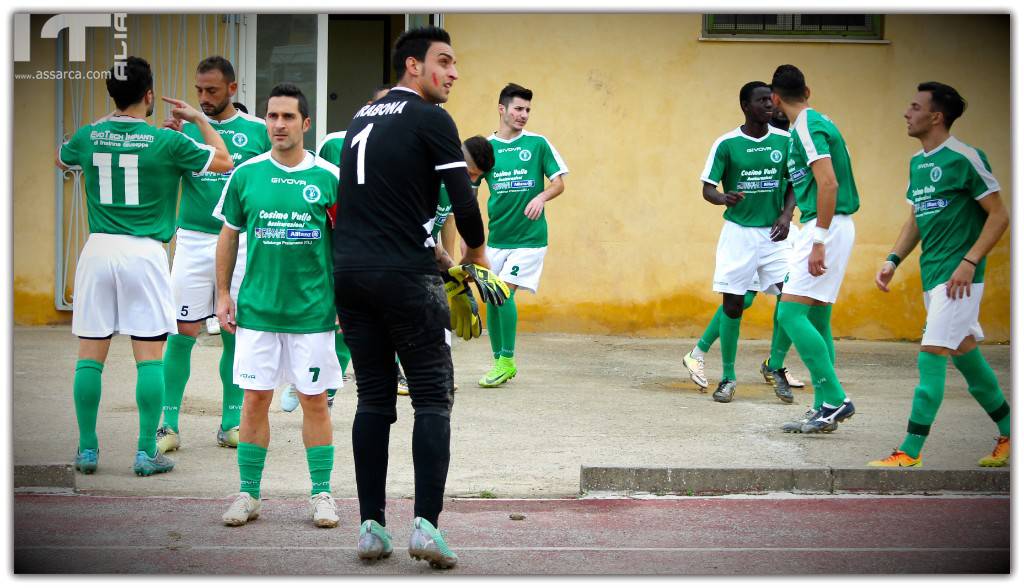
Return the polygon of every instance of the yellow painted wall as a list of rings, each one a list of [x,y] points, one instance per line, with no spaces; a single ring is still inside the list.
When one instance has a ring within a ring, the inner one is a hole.
[[[873,276],[909,213],[904,197],[908,159],[921,145],[907,136],[902,114],[920,82],[933,79],[956,86],[969,101],[969,109],[953,130],[960,139],[986,150],[1008,205],[1011,195],[1009,16],[950,16],[898,15],[885,17],[885,44],[848,44],[698,41],[702,21],[698,14],[584,15],[448,14],[445,19],[457,56],[460,76],[447,106],[463,135],[488,134],[497,128],[497,93],[510,80],[535,90],[529,130],[549,137],[571,169],[565,193],[547,206],[550,243],[539,294],[517,296],[522,330],[698,336],[721,299],[710,290],[722,210],[701,200],[699,176],[713,140],[742,122],[737,95],[741,84],[757,79],[769,82],[776,65],[790,62],[803,69],[812,93],[811,104],[834,119],[849,143],[862,204],[856,219],[857,240],[833,319],[836,337],[919,339],[924,317],[916,253],[900,268],[895,290],[886,296],[873,286]],[[991,254],[981,321],[990,341],[1007,341],[1010,335],[1009,235]],[[762,298],[747,312],[743,337],[768,337],[773,304]]]
[[[894,292],[884,296],[872,286],[873,275],[909,212],[903,198],[907,161],[920,145],[906,136],[902,114],[919,81],[934,79],[957,86],[971,105],[953,130],[963,140],[986,150],[1008,204],[1011,198],[1009,17],[1005,16],[931,16],[906,14],[885,17],[885,44],[838,44],[698,41],[701,20],[698,14],[586,15],[447,14],[444,26],[452,33],[460,74],[448,106],[463,136],[491,133],[497,126],[496,93],[511,80],[535,90],[530,130],[549,136],[570,166],[566,192],[547,207],[551,239],[539,296],[517,296],[523,330],[697,336],[720,301],[710,288],[722,210],[701,200],[699,175],[713,139],[742,122],[736,98],[740,85],[754,79],[769,81],[776,64],[793,62],[804,70],[812,91],[811,104],[834,119],[849,142],[862,201],[856,245],[833,321],[837,337],[918,339],[924,317],[915,254],[901,267]],[[40,324],[70,318],[53,310],[53,82],[15,82],[14,250],[15,320],[21,324]],[[991,256],[981,321],[990,341],[1009,340],[1009,240],[1006,235]],[[166,61],[178,20],[161,16],[161,42],[152,56],[151,15],[131,19],[133,51],[155,64]],[[177,67],[174,81],[157,80],[157,92],[176,92],[191,99],[191,70],[200,57],[198,47]],[[746,314],[743,337],[767,337],[773,304],[761,298]],[[35,42],[33,59],[52,59],[52,45]],[[192,15],[184,23],[190,39],[197,39],[198,18]],[[103,115],[104,97],[100,94],[94,116]],[[214,47],[223,45],[224,26]]]

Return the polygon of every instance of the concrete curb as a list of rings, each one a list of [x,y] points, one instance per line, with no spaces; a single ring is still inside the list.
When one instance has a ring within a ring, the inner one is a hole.
[[[903,493],[970,492],[1008,494],[1010,489],[1010,469],[964,469],[960,470],[845,468],[668,468],[581,466],[580,483],[581,492],[597,491],[642,492],[658,494],[709,495],[774,492],[899,494]]]
[[[75,476],[72,464],[66,463],[15,465],[13,483],[14,488],[64,488],[75,489]]]

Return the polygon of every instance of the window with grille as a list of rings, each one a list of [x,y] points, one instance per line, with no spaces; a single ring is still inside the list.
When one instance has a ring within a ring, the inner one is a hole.
[[[867,14],[704,14],[704,38],[791,38],[795,37],[825,39],[876,40],[882,39],[882,22],[881,15]]]

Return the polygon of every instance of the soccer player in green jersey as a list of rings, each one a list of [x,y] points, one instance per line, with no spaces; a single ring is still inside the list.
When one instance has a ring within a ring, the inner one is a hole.
[[[499,94],[499,130],[489,137],[495,152],[495,166],[485,177],[489,187],[487,256],[494,271],[508,286],[513,295],[501,306],[487,305],[487,331],[496,365],[478,381],[481,387],[498,387],[518,374],[514,358],[518,316],[514,298],[515,293],[520,287],[536,294],[548,245],[547,221],[545,214],[546,203],[560,195],[565,189],[564,177],[569,171],[559,153],[546,137],[524,130],[531,114],[533,91],[511,82]],[[544,180],[546,176],[550,182],[546,189]]]
[[[905,439],[889,457],[867,464],[878,467],[920,467],[922,449],[943,399],[948,356],[967,382],[969,392],[998,426],[995,449],[977,462],[982,466],[996,467],[1009,465],[1011,411],[995,375],[976,344],[984,336],[978,320],[983,291],[986,257],[1009,226],[1009,218],[1000,196],[1000,188],[983,151],[966,144],[950,134],[950,128],[966,109],[966,102],[953,87],[937,82],[922,82],[904,115],[908,135],[919,140],[923,148],[911,158],[906,196],[911,209],[891,252],[876,275],[876,286],[886,293],[899,263],[921,242],[920,268],[927,318],[918,356],[919,384],[915,389]]]
[[[791,190],[787,189],[784,164],[789,150],[789,134],[768,124],[773,114],[770,87],[762,81],[744,84],[739,93],[740,106],[745,118],[744,124],[718,138],[711,149],[701,177],[703,198],[713,204],[725,206],[725,222],[718,242],[713,290],[723,294],[723,303],[711,321],[718,324],[724,374],[712,398],[719,402],[731,402],[736,390],[735,360],[742,312],[752,302],[757,288],[780,295],[787,268],[790,249],[787,238],[795,204]],[[784,343],[773,347],[771,361],[775,366],[771,372],[776,394],[783,402],[792,403],[793,397],[782,362],[789,347],[788,338]],[[707,381],[703,374],[703,349],[698,341],[698,346],[684,357],[684,365],[688,368],[695,383],[706,389]],[[725,191],[720,193],[717,188],[720,182]],[[774,331],[781,330],[776,322]]]
[[[79,337],[79,351],[74,380],[74,400],[80,438],[74,467],[87,475],[97,469],[99,449],[96,426],[101,393],[101,376],[113,333],[130,334],[137,367],[136,400],[139,410],[140,431],[133,470],[140,477],[170,471],[175,464],[156,449],[156,436],[164,390],[163,344],[176,329],[170,274],[163,245],[172,238],[179,178],[194,172],[226,172],[233,166],[224,142],[200,112],[183,102],[166,98],[174,118],[195,124],[205,144],[168,129],[157,129],[145,121],[154,111],[153,76],[149,64],[141,58],[127,57],[126,79],[107,78],[107,89],[116,106],[113,115],[80,129],[60,149],[57,163],[61,168],[80,168],[84,176],[90,235],[77,262],[72,332]]]
[[[225,220],[217,244],[217,316],[223,330],[236,333],[237,347],[234,363],[234,382],[245,389],[238,448],[240,491],[222,518],[225,524],[238,527],[257,517],[260,511],[260,488],[270,435],[268,412],[277,385],[295,382],[303,411],[303,436],[311,480],[310,512],[317,527],[335,527],[339,521],[329,488],[334,456],[333,437],[325,390],[342,386],[342,374],[334,348],[336,313],[331,295],[333,288],[328,210],[336,202],[338,168],[303,149],[303,134],[311,125],[306,98],[296,86],[285,83],[275,86],[269,94],[266,118],[272,150],[239,166],[228,181],[216,211]],[[247,269],[238,293],[237,306],[229,291],[241,231],[248,233]]]
[[[164,356],[165,374],[165,391],[163,403],[163,424],[157,432],[157,447],[166,454],[180,447],[179,413],[190,372],[191,353],[203,322],[214,315],[216,290],[215,267],[216,243],[222,224],[211,214],[231,173],[192,173],[182,179],[182,194],[177,225],[175,252],[171,272],[176,311],[178,333],[169,336]],[[238,111],[230,100],[237,90],[234,68],[229,61],[219,56],[210,56],[198,63],[195,78],[195,86],[199,103],[208,121],[223,139],[234,163],[238,165],[271,149],[264,120]],[[223,346],[219,367],[223,392],[221,423],[215,436],[220,447],[237,448],[243,391],[233,383],[232,372],[235,343],[234,334],[221,330]],[[171,118],[163,124],[201,142],[202,138],[197,125]],[[236,295],[245,267],[245,242],[243,237],[240,241],[240,254],[233,279],[232,294]]]
[[[787,164],[789,178],[801,216],[802,227],[793,250],[778,312],[778,320],[810,372],[815,391],[814,404],[804,417],[784,424],[783,431],[807,433],[831,432],[843,421],[852,416],[855,410],[837,378],[834,367],[834,350],[830,324],[832,304],[836,301],[854,242],[855,230],[852,216],[859,208],[859,198],[846,143],[835,124],[826,116],[813,109],[808,102],[810,95],[803,73],[793,65],[780,65],[774,72],[772,83],[772,99],[775,107],[781,109],[791,123],[789,152]]]

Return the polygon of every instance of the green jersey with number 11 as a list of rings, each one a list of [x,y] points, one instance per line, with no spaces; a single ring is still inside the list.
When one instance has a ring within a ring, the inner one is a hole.
[[[82,127],[60,148],[59,158],[65,166],[82,169],[85,180],[86,199],[90,232],[149,237],[166,243],[173,237],[179,182],[183,175],[193,172],[205,173],[212,163],[216,152],[212,146],[204,145],[174,130],[153,127],[142,119],[125,116],[114,116],[100,122]]]

